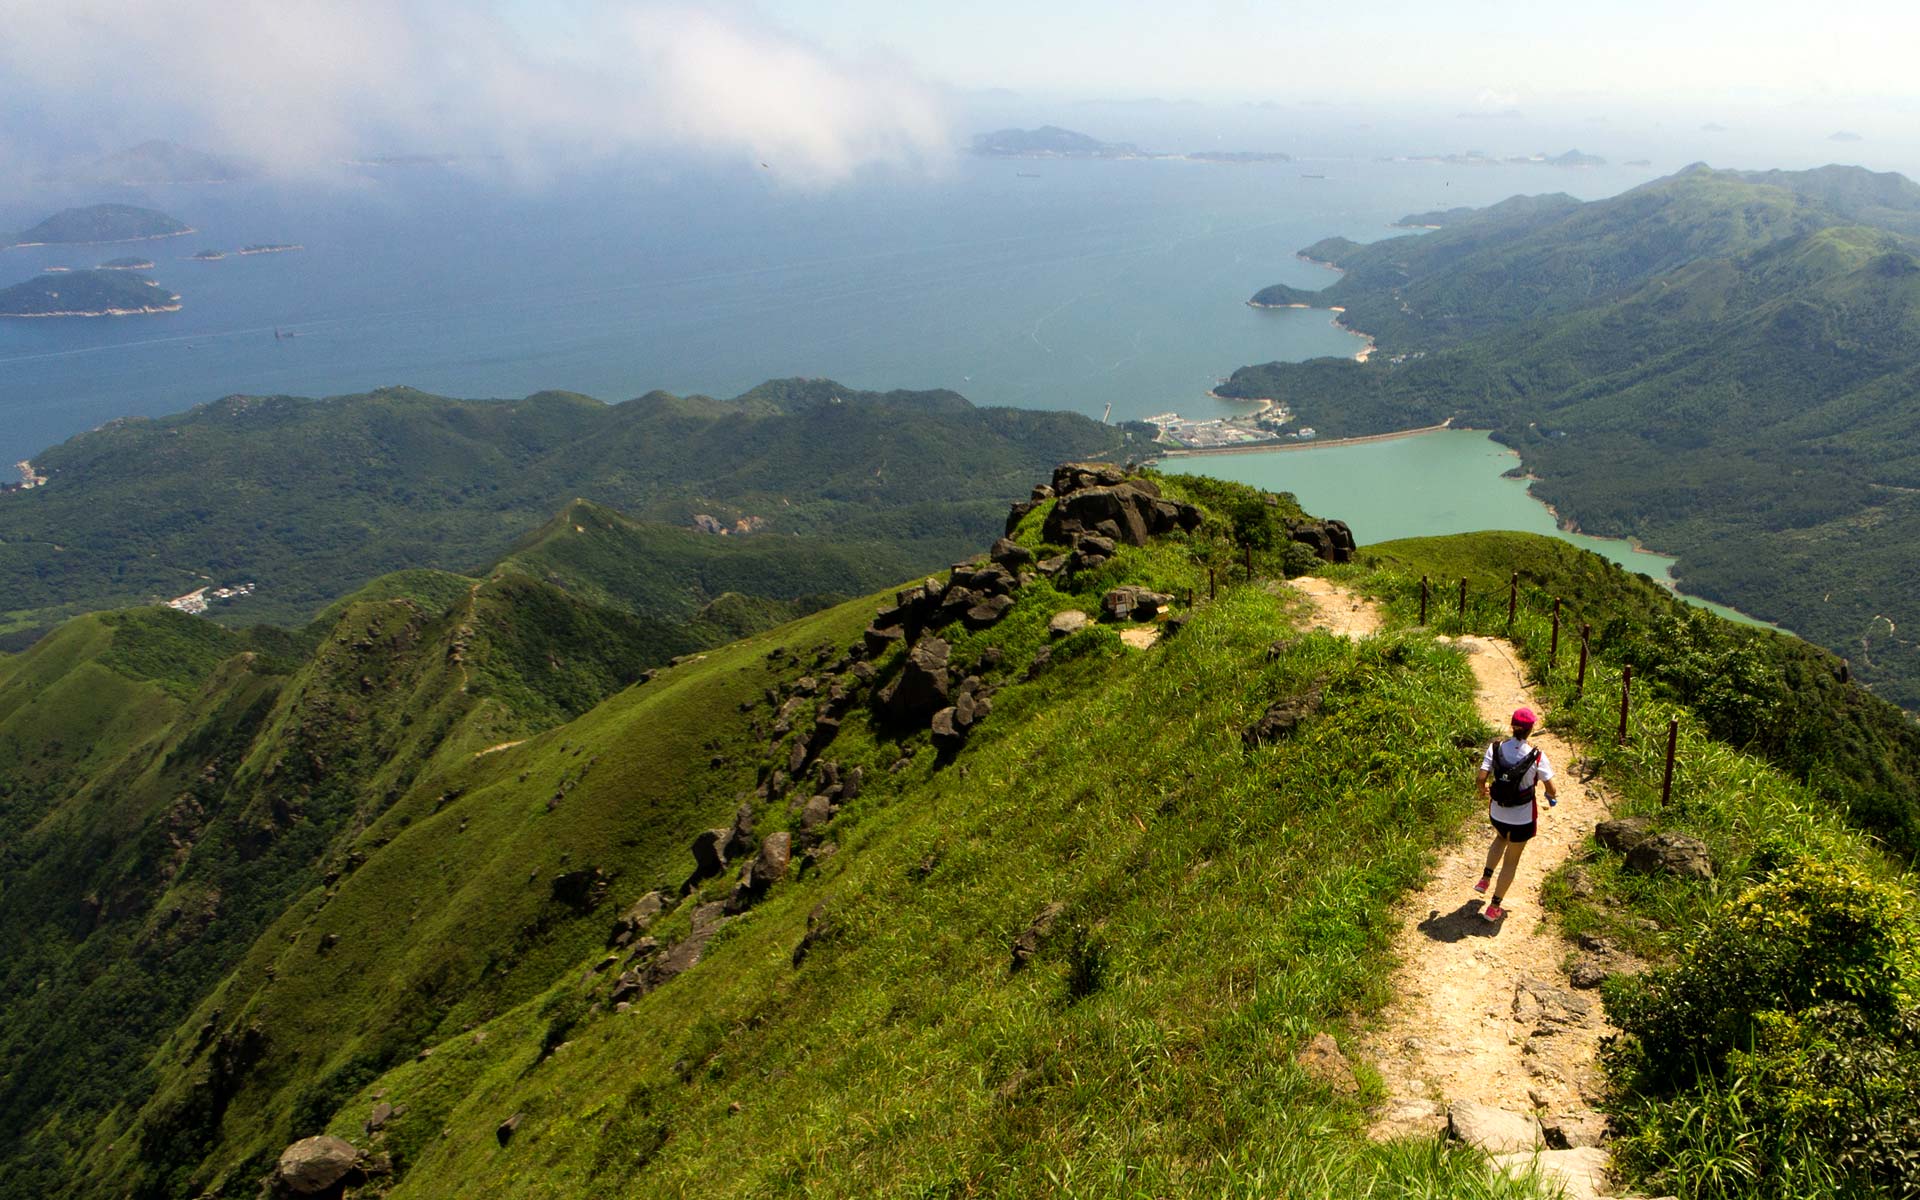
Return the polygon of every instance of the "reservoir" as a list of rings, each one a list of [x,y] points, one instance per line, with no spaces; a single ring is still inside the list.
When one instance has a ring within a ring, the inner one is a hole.
[[[1528,493],[1526,481],[1504,475],[1519,462],[1517,456],[1479,431],[1442,430],[1389,440],[1163,459],[1161,470],[1211,476],[1274,491],[1292,492],[1308,512],[1346,521],[1360,545],[1403,538],[1492,530],[1514,530],[1558,537],[1671,586],[1673,558],[1643,550],[1622,539],[1594,537],[1560,530],[1550,509]],[[1765,625],[1735,610],[1682,594],[1684,599],[1745,625]]]

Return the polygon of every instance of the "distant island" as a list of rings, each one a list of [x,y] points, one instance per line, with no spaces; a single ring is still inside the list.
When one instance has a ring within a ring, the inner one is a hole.
[[[44,245],[113,243],[161,239],[195,232],[192,228],[170,216],[155,210],[122,204],[101,204],[86,207],[66,209],[49,217],[12,238],[7,244],[14,247]]]
[[[48,274],[0,290],[0,317],[27,318],[115,316],[171,312],[180,310],[180,297],[153,282],[120,270],[83,270],[60,275]]]
[[[189,260],[207,262],[223,260],[226,256],[224,251],[214,248],[205,248],[190,256]]]
[[[248,177],[253,172],[235,161],[163,140],[152,140],[115,152],[86,165],[66,172],[64,177],[75,182],[121,185],[182,184],[191,183],[224,183]]]
[[[236,253],[243,256],[264,254],[283,253],[302,250],[305,248],[298,244],[250,244],[239,249]]]
[[[1539,165],[1561,167],[1594,167],[1607,165],[1606,158],[1572,149],[1558,155],[1548,155],[1543,152],[1531,155],[1500,157],[1477,151],[1439,155],[1420,155],[1386,159],[1392,161],[1461,166]]]
[[[112,259],[100,264],[98,269],[105,270],[134,271],[154,270],[155,264],[152,260],[137,256],[124,256]]]
[[[1085,133],[1048,125],[1031,130],[1007,129],[976,135],[972,144],[972,153],[986,157],[1019,158],[1101,159],[1159,158],[1229,165],[1242,165],[1292,162],[1291,155],[1277,152],[1204,150],[1185,153],[1158,153],[1146,151],[1131,142],[1106,142]]]
[[[1232,165],[1270,163],[1287,163],[1293,161],[1290,155],[1276,152],[1218,151],[1198,151],[1183,155],[1187,160],[1191,161]]]
[[[1139,148],[1131,143],[1108,143],[1086,134],[1050,125],[1031,130],[1007,129],[977,135],[972,142],[972,153],[989,157],[1108,158],[1131,158],[1144,156]]]

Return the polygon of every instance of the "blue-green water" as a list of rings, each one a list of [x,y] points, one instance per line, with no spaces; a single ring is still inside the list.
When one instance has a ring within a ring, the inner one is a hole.
[[[1457,170],[1356,158],[1234,167],[1168,160],[1047,162],[964,159],[938,178],[868,179],[829,191],[797,194],[766,175],[605,170],[530,186],[506,175],[432,168],[347,172],[332,182],[13,192],[0,199],[0,230],[23,228],[65,205],[115,200],[158,207],[198,228],[195,235],[129,247],[42,247],[0,251],[0,287],[54,265],[85,267],[132,250],[156,260],[155,280],[184,296],[181,313],[108,319],[0,321],[0,465],[118,416],[168,413],[234,393],[344,394],[397,383],[457,396],[517,396],[558,387],[617,401],[655,388],[730,396],[773,376],[831,376],[857,388],[951,387],[979,403],[1066,409],[1127,420],[1171,409],[1205,417],[1223,411],[1204,395],[1217,380],[1246,363],[1352,353],[1358,343],[1318,311],[1249,309],[1244,299],[1270,282],[1322,287],[1332,275],[1295,259],[1296,249],[1333,233],[1371,241],[1400,215],[1444,205],[1488,203],[1520,190],[1609,195],[1651,176],[1652,170]],[[202,263],[182,261],[201,247],[232,248],[252,242],[303,243],[305,251]]]
[[[1162,468],[1238,481],[1272,491],[1291,491],[1308,511],[1345,520],[1361,544],[1404,538],[1490,530],[1510,530],[1555,536],[1671,585],[1672,558],[1637,548],[1625,540],[1593,537],[1561,530],[1549,508],[1530,495],[1524,480],[1504,476],[1519,461],[1514,454],[1477,431],[1446,430],[1379,442],[1168,459]],[[1693,597],[1685,599],[1742,623],[1763,624],[1732,609]]]

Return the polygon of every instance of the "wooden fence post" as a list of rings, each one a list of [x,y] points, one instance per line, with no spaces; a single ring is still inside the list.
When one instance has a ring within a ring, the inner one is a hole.
[[[1628,742],[1628,726],[1632,672],[1630,664],[1623,666],[1619,724],[1617,738],[1617,744],[1624,745]]]
[[[1429,589],[1428,577],[1423,574],[1421,582],[1420,603],[1420,614],[1419,623],[1423,626],[1427,624],[1427,616]]]
[[[1468,578],[1462,577],[1460,581],[1458,607],[1458,614],[1464,618],[1466,606],[1468,589]]]
[[[1588,666],[1590,625],[1583,622],[1580,633],[1580,655],[1576,688],[1576,701],[1584,695],[1584,684]]]
[[[1559,641],[1562,600],[1556,596],[1552,612],[1552,627],[1549,660],[1549,671],[1557,664],[1557,654]]]
[[[1210,565],[1208,568],[1209,576],[1209,595],[1210,601],[1217,598],[1217,570],[1215,566]]]
[[[1517,610],[1517,590],[1518,574],[1515,570],[1510,577],[1509,606],[1507,617],[1507,628],[1510,633],[1516,618]]]
[[[1665,769],[1662,787],[1662,808],[1666,806],[1670,799],[1675,767],[1675,760],[1679,722],[1677,718],[1671,718],[1667,743]]]
[[[1247,581],[1251,582],[1253,577],[1252,548],[1250,545],[1245,548],[1245,566]]]

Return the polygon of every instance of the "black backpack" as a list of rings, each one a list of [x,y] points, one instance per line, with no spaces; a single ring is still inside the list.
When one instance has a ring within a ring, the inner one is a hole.
[[[1501,751],[1504,743],[1496,742],[1491,747],[1493,769],[1490,775],[1490,793],[1494,803],[1508,807],[1532,803],[1534,798],[1534,787],[1521,788],[1520,783],[1534,767],[1541,754],[1537,748],[1529,747],[1528,752],[1513,763],[1504,763]]]

